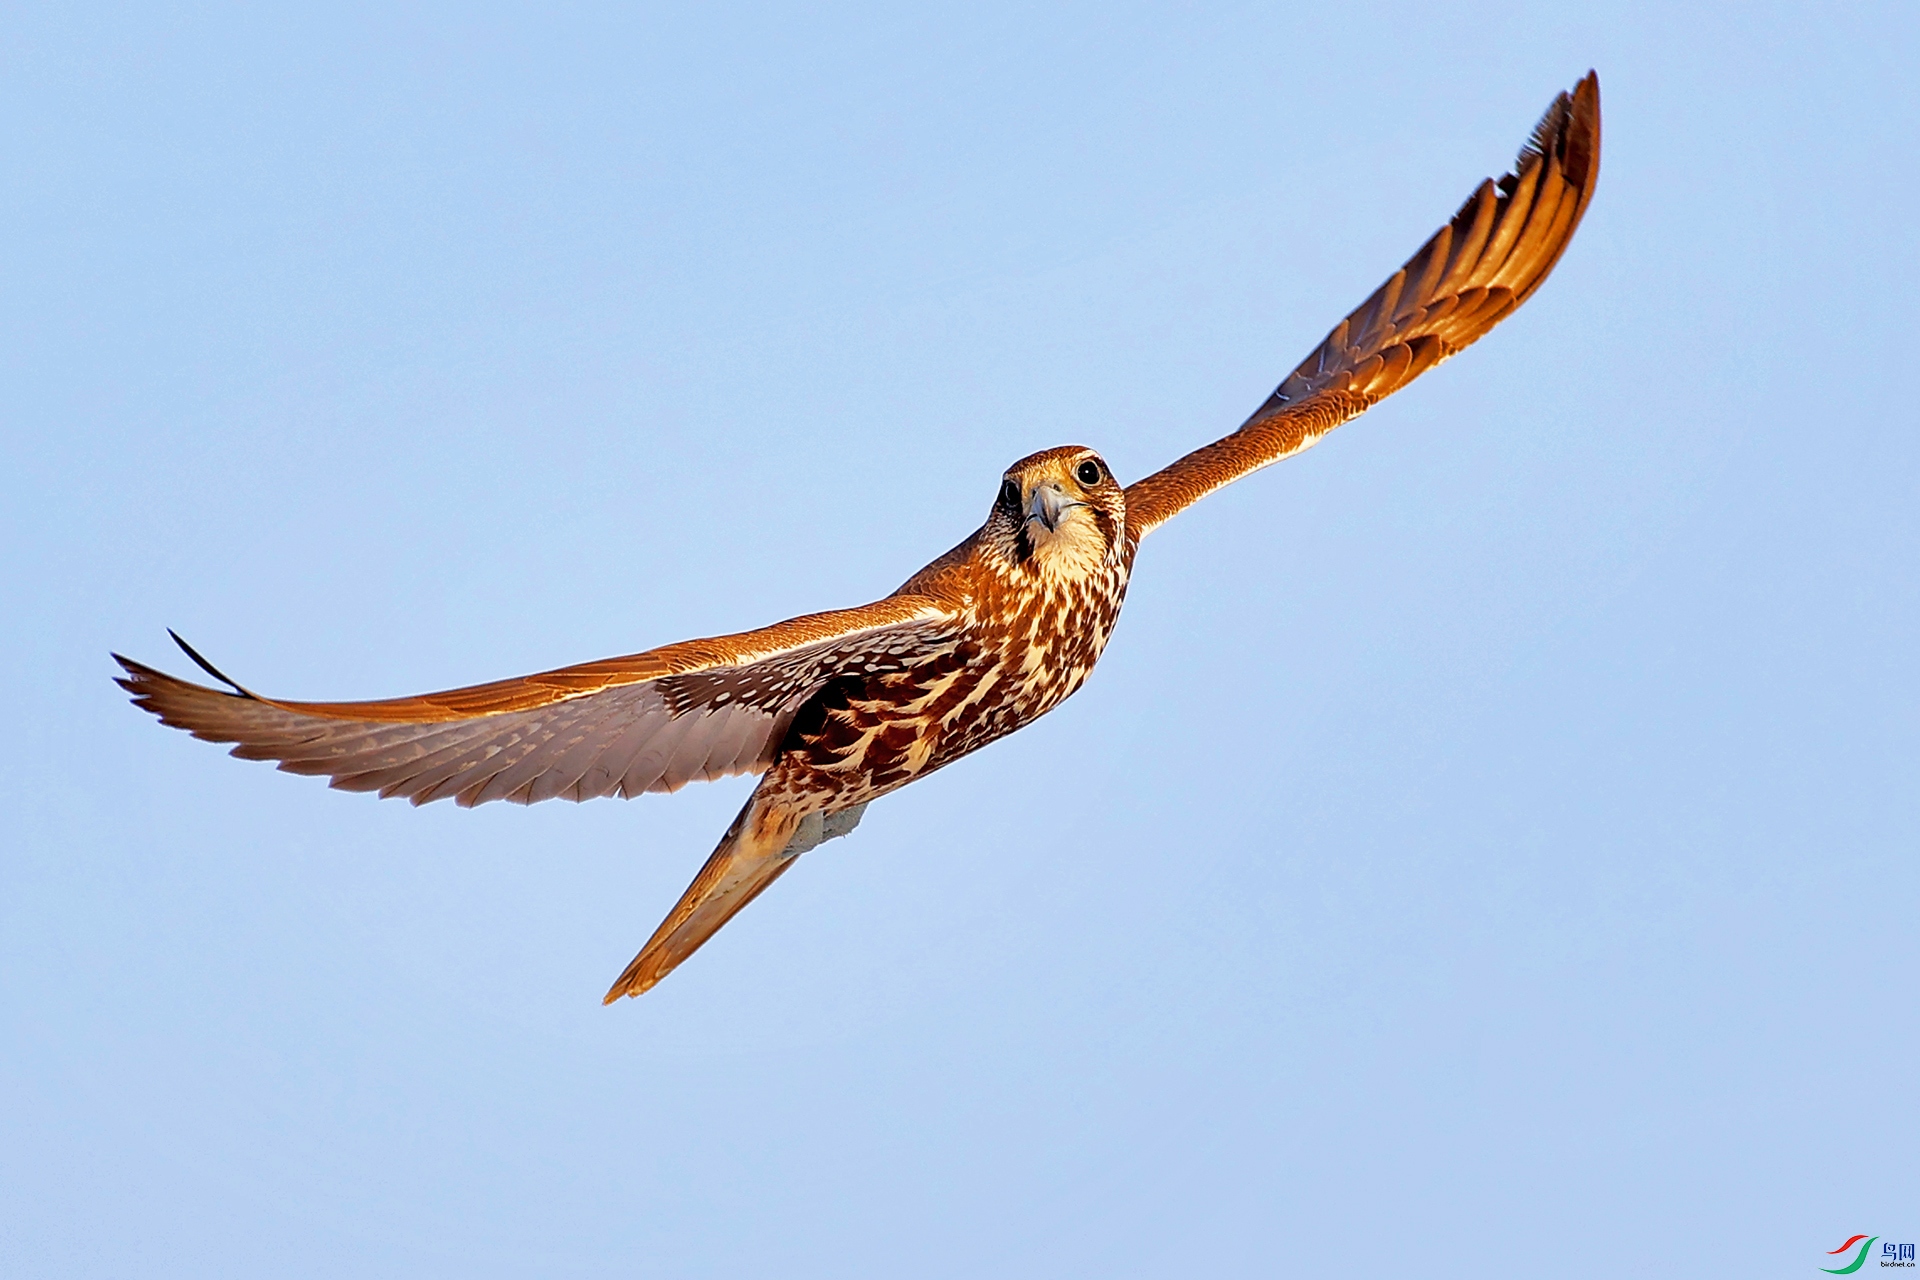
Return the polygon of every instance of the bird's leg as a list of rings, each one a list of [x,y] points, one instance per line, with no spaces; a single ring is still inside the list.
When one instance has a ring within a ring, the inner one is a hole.
[[[778,802],[764,798],[758,789],[731,825],[713,854],[647,943],[608,992],[603,1003],[646,992],[698,948],[796,861],[799,852],[813,845],[793,839],[803,816]]]

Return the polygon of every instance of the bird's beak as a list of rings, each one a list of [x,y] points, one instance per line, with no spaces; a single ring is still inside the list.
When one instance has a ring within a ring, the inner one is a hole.
[[[1042,483],[1035,488],[1028,502],[1026,518],[1029,522],[1037,520],[1051,533],[1056,530],[1066,510],[1083,504],[1069,501],[1059,486],[1051,483]]]

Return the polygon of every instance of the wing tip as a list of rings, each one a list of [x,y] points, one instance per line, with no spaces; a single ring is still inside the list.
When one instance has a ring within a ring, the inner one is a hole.
[[[1600,92],[1597,72],[1591,69],[1570,89],[1557,94],[1532,130],[1503,184],[1517,179],[1532,162],[1549,157],[1560,160],[1564,178],[1580,190],[1590,187],[1599,152]]]
[[[113,681],[123,689],[138,695],[148,686],[162,680],[172,679],[157,669],[111,650],[109,655],[125,674],[112,677]]]
[[[199,666],[231,688],[234,692],[197,685],[111,650],[110,656],[126,674],[113,677],[113,682],[129,695],[129,699],[135,707],[155,716],[163,725],[184,730],[203,740],[218,742],[234,741],[231,737],[218,735],[183,712],[184,701],[202,696],[258,702],[262,700],[218,671],[169,628],[168,633]]]

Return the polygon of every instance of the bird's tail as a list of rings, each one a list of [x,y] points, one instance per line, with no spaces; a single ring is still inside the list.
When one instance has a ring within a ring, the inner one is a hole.
[[[610,1004],[622,996],[637,996],[652,988],[789,868],[798,857],[788,849],[799,823],[799,817],[756,796],[750,798],[682,897],[605,996],[603,1003]]]
[[[757,794],[748,800],[717,848],[671,912],[605,996],[603,1003],[610,1004],[621,996],[638,996],[653,987],[790,867],[799,855],[827,840],[848,834],[858,823],[866,807],[865,803],[831,814],[817,811],[799,815],[767,803]]]

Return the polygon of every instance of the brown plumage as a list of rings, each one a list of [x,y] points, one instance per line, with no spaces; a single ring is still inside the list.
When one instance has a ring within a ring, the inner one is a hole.
[[[1600,141],[1598,80],[1592,73],[1551,105],[1508,176],[1482,184],[1449,222],[1321,344],[1237,431],[1123,490],[1094,451],[1073,445],[1035,453],[1008,468],[985,525],[884,599],[858,608],[801,617],[756,631],[680,644],[493,684],[379,702],[307,703],[264,698],[234,684],[183,643],[188,655],[232,692],[188,683],[122,657],[122,686],[163,722],[292,772],[325,775],[336,788],[463,804],[638,794],[747,771],[764,775],[711,858],[605,999],[647,991],[813,846],[851,830],[869,802],[1032,721],[1078,690],[1097,661],[1119,616],[1139,538],[1210,491],[1300,450],[1480,337],[1539,288],[1575,231],[1597,182]]]

